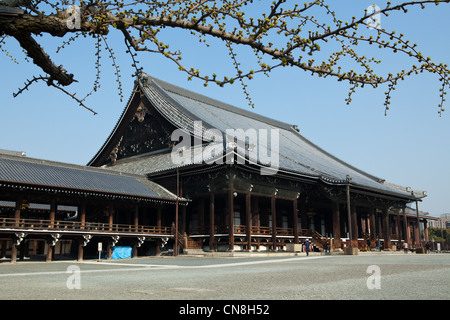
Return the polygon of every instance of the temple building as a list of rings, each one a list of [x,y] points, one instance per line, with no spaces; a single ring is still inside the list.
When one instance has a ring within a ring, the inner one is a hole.
[[[156,252],[173,237],[172,223],[175,219],[177,205],[185,207],[187,200],[178,197],[159,185],[141,176],[116,172],[111,170],[62,163],[32,158],[11,153],[0,152],[0,259],[8,258],[14,263],[17,259],[33,256],[43,256],[47,261],[51,261],[54,255],[74,255],[79,261],[86,257],[98,257],[97,250],[101,242],[102,251],[110,258],[114,247],[120,244],[134,249],[134,255],[152,250]]]
[[[179,232],[189,238],[190,246],[207,250],[285,250],[288,243],[297,244],[308,238],[322,249],[330,245],[334,248],[353,247],[366,248],[369,238],[373,247],[378,238],[387,249],[400,239],[418,245],[417,225],[420,218],[407,216],[404,210],[407,203],[416,203],[426,196],[425,192],[395,185],[360,170],[331,155],[302,136],[296,126],[265,117],[186,90],[142,73],[136,83],[136,87],[120,119],[104,144],[88,165],[143,176],[188,199],[190,204],[182,209],[179,222]]]
[[[14,261],[20,250],[38,250],[38,241],[44,241],[42,245],[49,261],[58,241],[71,240],[70,251],[83,258],[83,247],[95,252],[97,242],[105,243],[108,253],[119,244],[132,246],[136,255],[158,254],[170,247],[174,252],[215,251],[271,251],[298,250],[298,245],[309,239],[318,250],[338,250],[350,247],[366,250],[380,240],[384,249],[389,250],[404,241],[416,247],[426,238],[426,218],[405,212],[407,204],[417,205],[427,193],[393,184],[369,174],[335,157],[303,137],[296,126],[265,117],[181,88],[142,73],[135,82],[135,87],[123,112],[108,138],[85,167],[33,159],[17,154],[0,154],[0,250],[11,252]],[[424,223],[424,239],[419,234],[419,223]]]

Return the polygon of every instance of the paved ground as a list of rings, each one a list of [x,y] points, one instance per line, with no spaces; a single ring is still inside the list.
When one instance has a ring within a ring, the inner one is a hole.
[[[102,300],[106,299],[157,300],[258,300],[295,300],[336,299],[357,300],[386,299],[403,300],[416,299],[446,300],[450,299],[450,254],[379,254],[373,253],[354,256],[334,255],[330,256],[252,257],[231,258],[227,257],[160,257],[119,260],[112,260],[100,262],[93,260],[80,263],[73,261],[54,262],[50,263],[38,262],[0,263],[0,300],[43,299],[70,300],[77,299]]]

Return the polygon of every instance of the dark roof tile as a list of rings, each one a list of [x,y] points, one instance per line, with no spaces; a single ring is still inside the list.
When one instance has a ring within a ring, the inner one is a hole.
[[[68,164],[50,161],[10,155],[0,154],[0,183],[8,183],[47,187],[69,190],[75,190],[81,192],[93,192],[103,194],[116,195],[161,200],[175,200],[176,196],[164,188],[153,182],[149,181],[143,176],[128,174],[101,168],[95,168]]]

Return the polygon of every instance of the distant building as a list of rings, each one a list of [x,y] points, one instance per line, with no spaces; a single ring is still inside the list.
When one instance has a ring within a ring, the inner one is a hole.
[[[442,223],[442,227],[445,228],[450,228],[450,213],[445,213],[447,214],[442,214],[440,217]]]

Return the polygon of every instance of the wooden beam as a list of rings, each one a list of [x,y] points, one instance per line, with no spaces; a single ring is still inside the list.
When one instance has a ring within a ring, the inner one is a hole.
[[[184,205],[182,206],[181,207],[181,221],[180,232],[181,234],[185,234],[186,232],[186,206]]]
[[[299,237],[298,218],[298,199],[294,199],[293,202],[293,222],[294,238],[294,242],[295,244],[299,244]]]
[[[178,226],[179,204],[179,171],[177,168],[176,175],[176,196],[177,196],[175,212],[175,227],[173,255],[176,256],[178,256],[178,231],[179,233]]]
[[[352,235],[351,239],[354,247],[358,247],[357,238],[358,240],[359,234],[358,225],[357,212],[357,208],[356,204],[352,204],[354,205],[351,205],[351,219]]]
[[[114,209],[111,203],[108,207],[108,219],[109,229],[112,230],[114,218],[113,220],[114,210]]]
[[[383,226],[384,246],[385,250],[390,250],[391,246],[391,242],[390,237],[391,232],[388,208],[383,208],[382,214]]]
[[[252,221],[251,208],[251,194],[252,193],[248,192],[246,194],[246,214],[247,234],[247,251],[251,252],[250,251],[252,250],[251,247]]]
[[[15,213],[14,217],[15,219],[15,223],[17,227],[19,226],[19,222],[21,214],[21,209],[23,198],[19,197],[16,200],[15,209]]]
[[[417,224],[417,231],[418,235],[417,240],[417,244],[421,246],[419,247],[423,247],[422,244],[420,233],[420,226],[419,213],[418,200],[415,201],[416,206],[416,210]]]
[[[229,228],[229,250],[232,251],[234,250],[234,191],[232,183],[230,181],[230,187],[228,191],[228,216],[229,222],[228,220]]]
[[[340,222],[340,217],[339,202],[335,201],[334,200],[332,204],[333,216],[333,220],[332,218],[333,224],[334,246],[336,249],[341,247],[341,241]]]
[[[46,262],[48,262],[52,261],[53,257],[54,246],[52,246],[47,240],[47,244],[48,248],[46,249],[48,249],[46,257]]]
[[[78,250],[77,261],[82,261],[83,259],[84,252],[83,239],[79,240],[78,241]]]
[[[271,206],[272,224],[272,250],[275,251],[276,251],[277,247],[277,241],[276,243],[277,238],[276,225],[276,199],[275,195],[272,195],[271,200]]]
[[[53,228],[55,224],[55,220],[57,208],[56,198],[52,198],[50,206],[50,215],[49,220],[50,218],[50,224],[52,228]]]
[[[214,214],[215,207],[215,203],[214,194],[212,191],[210,194],[210,237],[209,241],[210,251],[215,251],[214,236],[214,226],[215,222],[214,220],[215,212]]]
[[[403,213],[404,231],[404,239],[409,246],[411,245],[410,233],[408,219],[407,219],[405,207],[402,208]]]
[[[370,210],[369,214],[370,228],[370,238],[372,243],[375,243],[376,239],[380,237],[377,236],[376,221],[375,208],[371,207]]]
[[[86,202],[84,201],[82,201],[78,208],[79,212],[81,225],[81,229],[84,229],[86,220]]]
[[[352,242],[353,237],[352,234],[352,215],[351,211],[350,194],[350,187],[348,183],[346,189],[347,207],[347,218],[349,238],[350,244],[353,245]]]
[[[139,207],[140,206],[136,205],[134,207],[134,217],[133,222],[135,230],[137,231],[139,227]]]
[[[11,240],[12,240],[11,251],[11,263],[15,263],[17,261],[17,257],[18,249],[15,242],[16,238],[13,236]]]

